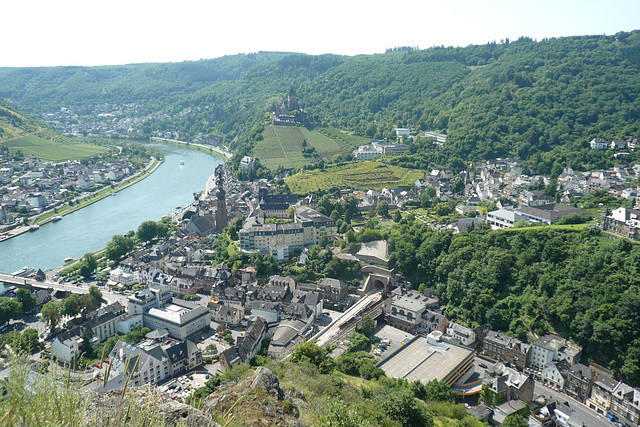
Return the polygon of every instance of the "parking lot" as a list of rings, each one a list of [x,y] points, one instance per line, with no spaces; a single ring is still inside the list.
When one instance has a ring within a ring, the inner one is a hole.
[[[388,355],[400,348],[403,340],[407,339],[411,339],[415,336],[408,332],[392,327],[384,323],[379,322],[378,326],[374,332],[373,337],[377,338],[377,341],[389,340],[389,344],[385,350],[380,352],[377,356],[383,359]]]

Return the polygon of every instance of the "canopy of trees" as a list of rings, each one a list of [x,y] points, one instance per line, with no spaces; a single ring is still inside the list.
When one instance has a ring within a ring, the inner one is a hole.
[[[434,288],[449,318],[458,319],[472,326],[487,325],[496,330],[508,331],[518,338],[526,340],[529,333],[544,334],[551,330],[575,341],[583,347],[586,358],[605,365],[631,384],[640,384],[640,246],[626,240],[612,241],[603,237],[598,230],[575,232],[552,229],[545,230],[493,231],[479,229],[453,236],[450,232],[435,232],[416,223],[402,225],[393,231],[389,242],[390,262],[415,283]]]

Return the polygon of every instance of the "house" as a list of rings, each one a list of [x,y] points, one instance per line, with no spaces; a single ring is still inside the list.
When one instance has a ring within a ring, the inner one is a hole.
[[[178,342],[172,342],[172,345],[164,350],[168,358],[171,367],[170,371],[172,376],[178,375],[191,370],[203,363],[202,353],[194,342],[188,340]]]
[[[218,323],[235,326],[241,323],[244,317],[244,310],[241,308],[214,303],[209,303],[209,308],[211,315],[212,320]]]
[[[62,362],[68,364],[74,362],[74,359],[80,356],[80,349],[84,341],[83,336],[85,329],[80,326],[76,326],[71,329],[57,336],[51,344],[51,353],[53,357]]]
[[[447,229],[453,229],[453,234],[458,234],[462,232],[470,231],[474,229],[481,228],[483,222],[481,218],[462,218],[452,223],[447,225]]]
[[[339,302],[348,296],[348,285],[344,282],[340,280],[332,278],[325,278],[318,284],[318,289],[321,294],[323,298],[327,299],[333,302]]]
[[[490,425],[499,425],[503,424],[508,417],[512,416],[519,415],[528,420],[529,410],[525,402],[518,400],[509,400],[495,407],[493,411],[493,416]]]
[[[486,377],[483,381],[483,388],[487,397],[487,401],[495,402],[520,399],[526,403],[532,402],[534,397],[534,382],[532,378],[513,369],[507,367],[499,361],[496,364],[485,371]]]
[[[611,403],[611,413],[618,417],[621,422],[625,424],[636,426],[640,425],[640,389],[632,387],[622,382],[620,382],[613,391]]]
[[[623,207],[621,207],[605,214],[603,225],[603,230],[635,240],[640,240],[640,210],[636,209],[630,209]]]
[[[514,366],[521,370],[527,365],[531,347],[532,346],[517,339],[495,331],[488,331],[483,340],[483,350],[485,355],[492,358]]]
[[[579,362],[581,356],[582,348],[576,344],[557,335],[546,335],[533,342],[529,364],[529,368],[541,372],[549,362],[554,361],[566,360],[570,366]]]
[[[219,358],[221,370],[224,373],[241,363],[249,363],[259,351],[268,328],[266,321],[258,316],[245,333],[244,337],[241,338],[236,345],[224,351]]]
[[[610,148],[613,149],[622,149],[626,148],[627,144],[625,141],[617,139],[613,139],[610,144]]]
[[[565,360],[556,360],[550,361],[543,367],[542,373],[543,383],[556,389],[563,390],[566,383],[571,365]]]
[[[83,327],[92,332],[91,335],[97,342],[101,342],[117,334],[117,322],[126,316],[125,309],[118,301],[106,307],[99,309],[94,317],[83,324]]]
[[[608,144],[606,140],[603,138],[595,138],[590,141],[590,148],[593,150],[605,150],[608,148]]]
[[[443,338],[457,341],[466,346],[471,346],[476,340],[476,335],[474,331],[467,327],[454,322],[450,322],[446,330],[446,334]]]
[[[403,140],[401,139],[406,138],[410,137],[410,130],[405,128],[394,128],[395,134],[396,132],[396,138],[399,140]]]
[[[565,384],[565,393],[583,402],[590,396],[592,387],[597,377],[596,372],[589,367],[579,363],[577,363],[569,368]]]
[[[592,386],[590,395],[585,404],[591,409],[602,415],[610,413],[614,391],[620,382],[611,378],[609,375],[600,375],[595,381]]]
[[[253,170],[255,166],[255,159],[252,159],[254,158],[248,156],[244,156],[241,161],[240,163],[240,167],[242,171],[249,171],[247,172],[253,171]]]

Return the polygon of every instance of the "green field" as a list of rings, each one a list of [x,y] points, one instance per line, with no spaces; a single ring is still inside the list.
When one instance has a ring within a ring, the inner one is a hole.
[[[349,163],[345,165],[329,167],[324,170],[314,170],[296,174],[286,180],[286,184],[293,194],[306,194],[322,189],[327,189],[336,187],[343,188],[349,188],[357,190],[380,190],[384,188],[395,188],[405,186],[412,186],[416,180],[423,177],[423,172],[418,170],[411,170],[396,166],[388,165],[375,161],[364,161],[366,162]]]
[[[15,152],[19,150],[25,155],[32,155],[44,161],[50,161],[57,162],[65,160],[75,160],[94,156],[106,152],[107,148],[91,144],[66,142],[66,138],[59,137],[51,139],[47,139],[34,135],[29,135],[24,137],[0,143],[9,148],[10,152]]]
[[[330,128],[323,128],[319,130],[310,130],[304,127],[292,126],[271,126],[267,127],[263,133],[263,140],[256,143],[253,152],[253,156],[259,159],[261,164],[271,169],[276,169],[280,167],[291,168],[297,168],[323,157],[330,158],[338,154],[350,153],[353,149],[353,142],[357,137],[334,130],[327,132]],[[305,140],[308,148],[314,147],[319,157],[303,156],[303,144]],[[367,139],[361,138],[366,143]]]
[[[372,139],[351,134],[347,132],[336,129],[334,128],[328,127],[318,129],[319,132],[328,136],[334,139],[340,140],[356,149],[359,145],[365,145],[370,143]]]

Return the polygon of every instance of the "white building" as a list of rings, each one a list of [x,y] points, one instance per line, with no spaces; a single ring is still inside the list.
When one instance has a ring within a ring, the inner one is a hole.
[[[72,363],[74,359],[80,356],[79,351],[84,339],[82,338],[83,332],[82,328],[76,326],[68,331],[57,336],[51,344],[51,353],[54,358],[64,363]]]
[[[590,141],[590,148],[593,150],[605,150],[610,146],[604,138],[595,138]]]
[[[128,298],[128,310],[129,314],[142,314],[147,312],[153,308],[160,308],[171,301],[172,295],[170,291],[167,287],[160,285],[151,285],[149,288],[141,290]]]
[[[447,327],[445,338],[451,339],[459,341],[462,345],[468,346],[472,345],[476,339],[476,335],[474,331],[469,328],[451,321]]]
[[[492,229],[501,229],[512,228],[518,221],[526,219],[525,217],[513,211],[501,209],[489,212],[488,212],[486,216],[486,222],[490,225]]]
[[[410,130],[405,128],[395,128],[396,137],[399,141],[400,140],[404,137],[410,137]]]
[[[183,301],[176,300],[162,308],[151,308],[148,312],[144,314],[143,320],[144,326],[153,329],[166,329],[171,337],[182,340],[185,340],[188,336],[208,327],[210,327],[211,319],[210,313],[208,308],[203,306]]]
[[[545,335],[535,341],[532,345],[531,358],[530,356],[529,367],[535,370],[542,372],[545,367],[549,362],[555,361],[566,360],[571,366],[580,361],[582,348],[576,344],[557,335]]]

